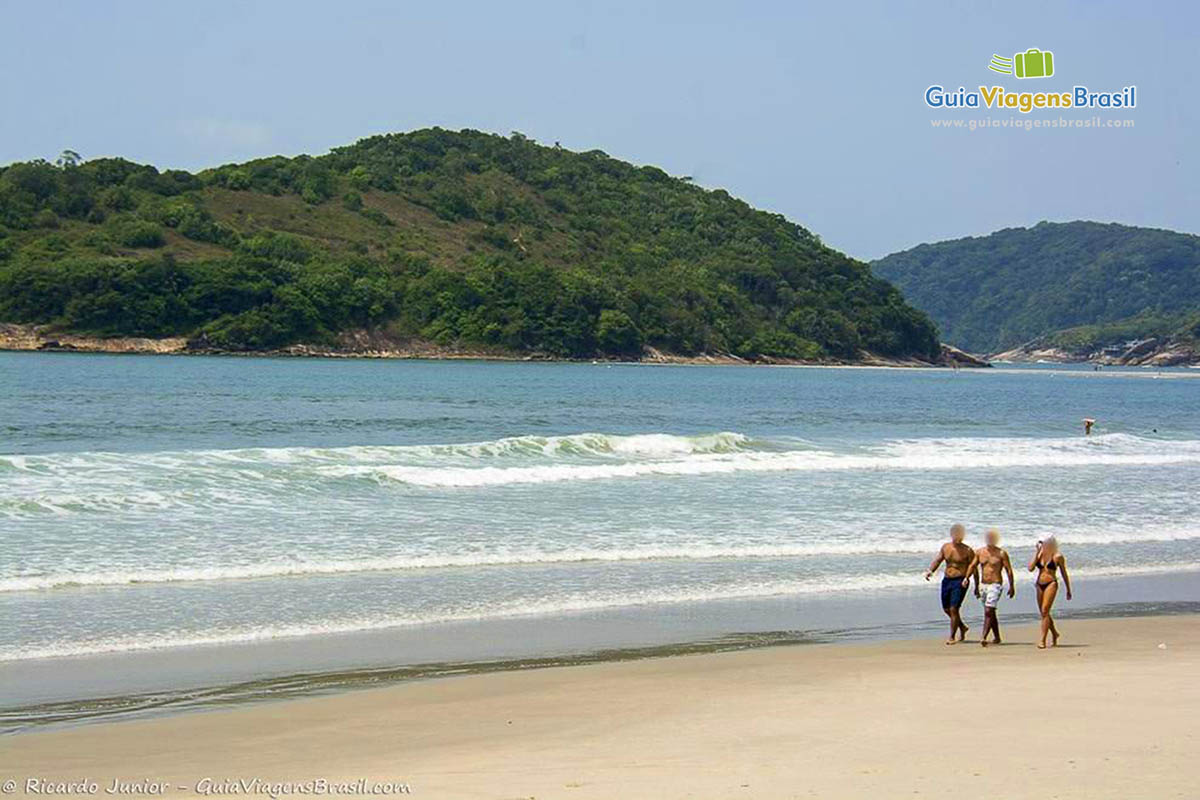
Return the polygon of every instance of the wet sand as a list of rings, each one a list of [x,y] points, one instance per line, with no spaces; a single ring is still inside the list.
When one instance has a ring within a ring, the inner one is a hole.
[[[26,779],[93,780],[104,795],[112,779],[165,781],[169,788],[156,796],[195,797],[197,780],[306,781],[316,779],[408,782],[412,796],[437,798],[932,797],[961,794],[1013,798],[1193,797],[1198,785],[1190,769],[1200,745],[1200,616],[1063,620],[1064,646],[1041,652],[1034,647],[1035,631],[1027,626],[1009,628],[1005,646],[983,649],[973,642],[948,648],[939,639],[785,647],[469,676],[227,709],[8,736],[0,747],[0,778],[18,781],[12,797],[26,796]]]

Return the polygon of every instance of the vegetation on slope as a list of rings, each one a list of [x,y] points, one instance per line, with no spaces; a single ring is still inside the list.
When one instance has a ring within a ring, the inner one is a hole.
[[[1109,323],[1079,326],[1056,331],[1038,340],[1040,346],[1055,348],[1081,355],[1095,353],[1106,346],[1151,338],[1196,347],[1200,342],[1200,311],[1191,314],[1175,315],[1163,315],[1147,313]]]
[[[990,235],[922,245],[873,262],[876,273],[894,282],[911,302],[934,318],[946,341],[975,352],[996,352],[1066,328],[1076,329],[1059,337],[1080,344],[1086,339],[1098,344],[1171,332],[1186,327],[1187,316],[1200,308],[1200,237],[1170,231],[1091,222],[1041,223],[1033,227],[1001,230]]]
[[[19,163],[0,169],[0,319],[103,335],[188,336],[222,349],[269,349],[297,342],[330,343],[339,332],[364,329],[461,348],[481,347],[573,357],[597,355],[637,356],[647,345],[678,354],[730,353],[744,357],[857,358],[863,350],[882,355],[933,358],[939,350],[935,326],[865,265],[822,245],[816,236],[780,216],[759,211],[719,190],[707,191],[652,167],[635,167],[596,151],[577,153],[537,144],[516,133],[509,137],[435,129],[368,138],[320,157],[273,157],[191,174],[107,158],[84,162],[68,151],[57,163]]]

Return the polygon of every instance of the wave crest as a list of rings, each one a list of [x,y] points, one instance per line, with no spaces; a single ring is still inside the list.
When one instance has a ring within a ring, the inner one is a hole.
[[[1154,439],[1119,433],[1087,438],[986,438],[904,439],[835,448],[795,439],[754,439],[742,433],[722,432],[688,436],[664,433],[625,435],[583,433],[559,436],[522,436],[472,443],[324,448],[269,448],[138,453],[75,453],[0,456],[0,515],[15,518],[41,514],[97,513],[278,504],[302,496],[335,494],[328,482],[347,479],[437,489],[482,488],[512,485],[639,478],[649,476],[687,477],[739,473],[774,473],[811,471],[942,470],[1200,464],[1200,441]]]
[[[667,561],[698,561],[819,558],[828,557],[927,555],[937,551],[944,540],[900,538],[886,540],[864,539],[833,541],[727,544],[683,538],[677,541],[621,547],[507,550],[429,554],[407,554],[370,558],[274,561],[158,569],[137,568],[17,575],[0,578],[0,593],[143,584],[181,583],[445,569],[567,565],[574,564]],[[1067,547],[1182,542],[1200,540],[1200,527],[1156,530],[1060,531],[1057,538]],[[1011,549],[1029,549],[1039,538],[1038,534],[1020,534],[1005,538],[1003,545]]]

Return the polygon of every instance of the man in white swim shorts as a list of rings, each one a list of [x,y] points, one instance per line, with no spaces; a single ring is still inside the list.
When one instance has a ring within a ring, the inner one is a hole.
[[[982,602],[987,609],[993,609],[997,608],[1003,589],[1003,583],[982,584],[980,588]]]
[[[962,584],[965,589],[971,577],[976,576],[977,582],[976,595],[982,598],[984,609],[984,625],[980,644],[985,647],[989,644],[988,635],[990,630],[994,638],[994,643],[999,644],[1001,640],[997,614],[997,608],[1003,589],[1003,581],[1006,574],[1009,586],[1008,597],[1015,597],[1015,583],[1009,554],[998,546],[999,533],[993,529],[987,532],[985,539],[985,546],[977,550]]]

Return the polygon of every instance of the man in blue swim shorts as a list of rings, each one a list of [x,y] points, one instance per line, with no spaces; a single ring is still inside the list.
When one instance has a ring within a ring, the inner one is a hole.
[[[927,582],[944,562],[945,566],[941,587],[942,608],[951,621],[950,635],[945,644],[953,645],[964,639],[969,628],[962,622],[960,609],[966,595],[967,587],[964,580],[971,574],[968,569],[975,555],[971,547],[965,544],[965,527],[960,524],[954,524],[951,528],[951,541],[944,543],[925,574]],[[978,594],[978,577],[976,577],[976,594]]]

